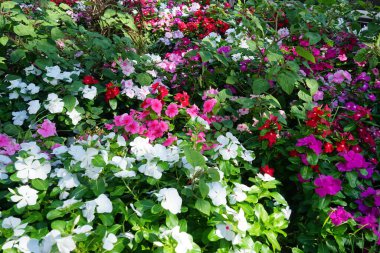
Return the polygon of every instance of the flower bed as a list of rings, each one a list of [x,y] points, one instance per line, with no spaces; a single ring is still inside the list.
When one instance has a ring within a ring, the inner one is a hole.
[[[3,1],[0,5],[0,53],[0,158],[0,246],[4,252],[322,252],[377,252],[380,246],[379,129],[379,95],[380,82],[378,64],[380,53],[379,21],[373,12],[373,21],[363,28],[359,24],[360,13],[351,10],[365,8],[333,0],[311,3],[272,1],[243,1],[232,5],[216,1],[90,1]]]

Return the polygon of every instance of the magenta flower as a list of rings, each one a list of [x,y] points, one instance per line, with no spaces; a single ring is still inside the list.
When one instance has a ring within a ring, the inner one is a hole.
[[[162,105],[161,101],[157,99],[152,99],[150,103],[152,110],[158,114],[156,115],[161,115]]]
[[[204,102],[203,112],[205,113],[208,113],[212,111],[214,107],[217,102],[217,100],[215,99],[210,99]]]
[[[345,222],[349,219],[354,217],[349,213],[350,212],[345,211],[343,207],[342,206],[338,206],[337,209],[336,209],[331,212],[330,211],[330,216],[331,220],[334,225],[338,226],[344,222]]]
[[[317,188],[315,189],[316,195],[317,193],[320,197],[324,197],[327,195],[334,195],[336,194],[342,189],[340,180],[328,175],[320,175],[316,180],[315,178],[314,184]]]
[[[16,141],[5,134],[0,134],[0,155],[13,155],[20,149],[20,145],[16,143]]]
[[[340,84],[344,82],[346,80],[347,83],[351,82],[352,78],[350,73],[346,71],[342,70],[338,70],[337,72],[333,74],[332,79],[333,80],[328,80],[335,83]]]
[[[306,146],[311,149],[318,155],[322,153],[322,142],[316,139],[314,135],[310,135],[306,137],[301,139],[298,139],[296,146]]]
[[[172,103],[167,107],[167,111],[166,109],[165,113],[168,117],[173,118],[178,114],[178,106],[176,104]]]
[[[369,163],[365,161],[364,157],[359,153],[357,153],[351,150],[345,153],[341,153],[340,156],[341,156],[347,161],[338,163],[336,165],[339,171],[343,172],[347,171],[351,171],[354,169],[364,169],[368,168],[370,164]]]
[[[55,123],[53,123],[49,120],[45,119],[43,123],[38,126],[38,130],[37,131],[41,136],[45,138],[56,135],[57,134],[56,129]]]

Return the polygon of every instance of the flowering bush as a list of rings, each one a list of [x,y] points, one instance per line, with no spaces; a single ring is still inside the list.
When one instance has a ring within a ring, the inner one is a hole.
[[[372,7],[340,0],[292,1],[156,1],[45,0],[41,1],[1,1],[0,7],[0,138],[0,247],[5,252],[301,252],[378,252],[380,245],[380,198],[378,161],[380,156],[379,95],[380,83],[378,65],[380,54],[379,17]],[[368,7],[371,20],[366,26],[358,22],[361,14],[355,10]]]

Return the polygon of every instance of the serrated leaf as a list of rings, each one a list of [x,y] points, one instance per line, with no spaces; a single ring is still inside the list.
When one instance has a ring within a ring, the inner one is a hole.
[[[296,46],[296,51],[298,55],[309,61],[313,63],[315,63],[315,58],[311,52],[307,50],[302,47],[298,46]]]

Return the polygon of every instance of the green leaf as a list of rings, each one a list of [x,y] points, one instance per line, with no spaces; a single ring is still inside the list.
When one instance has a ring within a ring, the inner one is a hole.
[[[56,220],[58,221],[53,221],[51,225],[52,229],[55,229],[61,232],[61,233],[65,233],[65,230],[67,222],[62,220]]]
[[[257,203],[254,209],[255,214],[263,223],[267,223],[269,219],[268,213],[267,212],[262,204],[258,203],[258,205]]]
[[[14,125],[8,122],[7,122],[5,123],[4,123],[3,127],[3,131],[8,135],[15,137],[21,132],[22,132],[22,131],[21,127],[17,126]]]
[[[208,194],[209,192],[209,188],[205,181],[201,179],[199,182],[199,189],[202,197],[205,198]]]
[[[58,210],[53,210],[49,212],[48,212],[46,216],[46,217],[48,220],[52,220],[57,218],[62,217],[65,215],[62,211]]]
[[[101,155],[98,155],[94,156],[94,157],[92,161],[92,164],[96,167],[105,167],[106,165],[106,163]]]
[[[35,179],[31,181],[32,186],[36,189],[39,190],[44,191],[48,189],[49,185],[49,180],[48,180]]]
[[[363,48],[359,50],[354,57],[354,60],[358,62],[362,62],[366,60],[367,56],[368,50],[367,48]]]
[[[307,166],[303,166],[301,169],[301,175],[303,179],[309,179],[313,176],[313,172],[311,168]]]
[[[276,79],[281,88],[289,95],[293,92],[295,85],[295,83],[297,80],[295,76],[292,72],[286,71],[284,71],[280,73]]]
[[[137,82],[138,82],[142,85],[146,86],[151,84],[153,80],[152,79],[150,75],[146,73],[140,73],[136,76]]]
[[[201,55],[202,62],[206,62],[210,60],[211,59],[213,55],[209,52],[205,51],[199,51],[200,57]]]
[[[106,19],[108,19],[116,15],[118,13],[114,10],[112,9],[108,9],[104,12],[103,17]]]
[[[2,8],[0,9],[11,9],[13,8],[18,4],[14,1],[6,1],[2,3],[1,3],[0,7]]]
[[[75,97],[71,95],[68,95],[63,98],[65,109],[66,107],[67,111],[71,112],[74,108],[76,103],[76,99]]]
[[[33,26],[29,25],[29,26],[21,24],[20,24],[13,27],[13,31],[19,36],[30,36],[35,37],[36,35],[35,31],[34,30]]]
[[[4,37],[0,37],[0,44],[4,46],[6,45],[9,39],[7,36],[2,36]]]
[[[229,84],[233,85],[234,84],[238,81],[236,77],[234,76],[228,76],[226,80],[226,83]]]
[[[297,248],[292,248],[292,253],[305,253],[303,251]]]
[[[307,32],[305,35],[305,37],[309,39],[309,44],[312,45],[313,45],[319,42],[322,38],[320,35],[321,34],[311,32]]]
[[[11,63],[16,63],[22,59],[26,57],[26,55],[25,50],[21,49],[17,49],[11,53],[10,58]]]
[[[313,63],[315,63],[315,59],[313,55],[310,51],[307,50],[302,47],[298,46],[296,46],[296,51],[298,55]]]
[[[196,203],[195,204],[195,208],[201,212],[207,215],[208,217],[210,214],[210,212],[211,206],[209,202],[205,200],[201,199],[197,199]]]
[[[109,99],[109,104],[112,110],[116,110],[118,104],[117,99],[111,99],[110,101]]]
[[[307,86],[310,90],[310,94],[313,96],[318,90],[319,85],[317,81],[313,79],[306,79],[306,84]]]
[[[349,183],[349,184],[352,188],[356,188],[358,181],[357,182],[358,174],[358,173],[353,171],[351,172],[347,172],[345,175]]]
[[[325,197],[319,197],[318,202],[318,209],[322,210],[326,208],[328,208],[329,205],[331,201],[329,197],[327,196]]]
[[[277,236],[273,231],[267,230],[265,231],[264,232],[264,233],[268,239],[269,241],[272,245],[272,247],[278,250],[281,250],[281,247],[277,240]]]
[[[169,228],[173,228],[178,225],[178,220],[177,216],[171,213],[168,213],[166,216],[166,224]]]
[[[317,253],[329,253],[330,251],[328,249],[327,245],[323,243],[322,243],[318,245],[318,248]]]
[[[351,123],[345,126],[343,130],[345,132],[351,132],[356,129],[357,125],[356,126],[356,122],[351,122]]]
[[[102,222],[105,226],[112,226],[114,223],[114,218],[112,214],[105,214],[101,213],[103,214],[99,214],[99,217]]]
[[[312,97],[308,94],[305,92],[301,90],[299,90],[298,95],[299,98],[304,101],[310,103],[312,102]]]
[[[269,82],[267,80],[260,78],[254,80],[251,87],[252,89],[253,94],[254,94],[258,95],[263,93],[267,91],[270,87]]]
[[[65,35],[58,27],[54,27],[51,31],[51,37],[54,41],[55,40],[61,39],[65,37]]]
[[[317,165],[319,158],[318,160],[318,155],[313,152],[308,152],[307,155],[307,160],[310,164],[311,165]]]
[[[106,185],[105,178],[98,178],[97,180],[93,180],[90,186],[91,190],[93,191],[96,196],[98,196],[103,193],[104,193],[106,189]]]
[[[187,162],[193,166],[194,168],[198,166],[203,167],[205,164],[205,160],[202,154],[198,151],[188,146],[186,146],[185,148],[184,146],[184,151]]]

